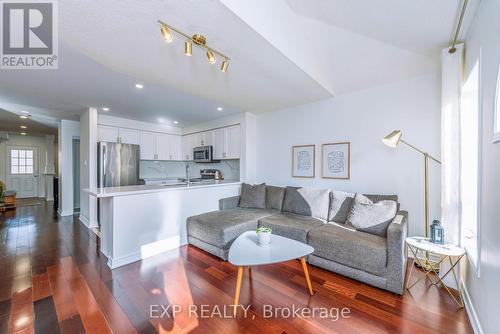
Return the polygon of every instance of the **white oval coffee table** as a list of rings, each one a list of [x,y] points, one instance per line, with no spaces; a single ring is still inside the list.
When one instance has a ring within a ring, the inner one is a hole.
[[[308,245],[298,241],[284,237],[272,234],[270,244],[266,246],[260,246],[257,241],[258,239],[256,232],[252,231],[247,231],[242,234],[234,241],[229,250],[228,261],[232,264],[238,267],[238,271],[237,282],[234,300],[234,316],[236,316],[242,281],[244,268],[254,266],[284,262],[295,259],[300,259],[305,276],[310,295],[313,295],[312,287],[305,258],[308,255],[314,252],[314,248]]]

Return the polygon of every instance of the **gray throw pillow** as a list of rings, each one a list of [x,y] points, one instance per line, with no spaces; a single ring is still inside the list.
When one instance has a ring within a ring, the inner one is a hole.
[[[341,191],[332,190],[330,194],[331,196],[331,202],[328,219],[329,222],[332,222],[344,224],[348,217],[351,210],[355,195],[355,193],[352,193]]]
[[[282,210],[284,212],[288,212],[297,214],[305,216],[311,216],[311,209],[307,202],[301,195],[298,191],[301,187],[292,187],[288,186],[285,191],[285,195]]]
[[[346,224],[347,227],[352,227],[357,230],[381,236],[386,237],[388,227],[396,215],[397,211],[397,202],[390,200],[381,200],[374,203],[367,197],[361,194],[356,194],[353,205]]]
[[[266,208],[269,209],[273,209],[281,211],[283,203],[285,192],[285,188],[281,187],[271,186],[266,185]]]
[[[251,208],[266,209],[266,187],[265,183],[257,185],[252,185],[243,183],[241,189],[240,201],[238,206],[244,208]]]

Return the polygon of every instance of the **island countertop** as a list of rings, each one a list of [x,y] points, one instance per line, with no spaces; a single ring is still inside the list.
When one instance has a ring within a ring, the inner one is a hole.
[[[128,186],[112,187],[92,189],[84,189],[82,190],[98,198],[112,197],[150,193],[175,190],[183,190],[213,187],[217,187],[237,184],[241,184],[241,182],[236,180],[215,180],[211,181],[206,181],[187,184],[186,183],[180,184],[152,185],[142,185]]]

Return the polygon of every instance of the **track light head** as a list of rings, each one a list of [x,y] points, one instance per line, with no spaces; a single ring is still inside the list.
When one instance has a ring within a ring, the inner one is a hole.
[[[161,32],[166,42],[169,43],[173,41],[173,37],[172,33],[168,27],[164,25],[161,28]]]
[[[228,63],[229,63],[227,59],[225,59],[222,63],[221,67],[221,71],[225,73],[226,72],[227,72],[228,67]]]
[[[185,43],[185,55],[188,56],[192,56],[192,46],[191,42],[187,41]]]
[[[213,64],[217,61],[216,60],[214,53],[210,50],[208,50],[207,53],[208,62],[211,64]]]

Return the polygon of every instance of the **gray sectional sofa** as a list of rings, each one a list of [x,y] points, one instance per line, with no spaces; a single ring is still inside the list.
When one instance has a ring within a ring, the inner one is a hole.
[[[272,233],[294,239],[311,245],[315,250],[308,258],[308,263],[398,294],[403,294],[403,290],[406,262],[406,252],[404,244],[407,233],[407,212],[398,210],[397,215],[384,226],[375,230],[360,230],[355,228],[346,221],[353,205],[353,198],[341,198],[342,204],[335,203],[337,192],[333,191],[315,199],[316,203],[303,199],[295,187],[280,187],[266,186],[265,202],[259,208],[245,207],[242,199],[238,196],[220,200],[219,210],[187,218],[187,230],[189,243],[227,261],[229,249],[233,241],[242,233],[263,226],[272,227]],[[392,200],[397,202],[397,196],[365,195],[374,203],[383,200]],[[326,219],[312,217],[326,205]],[[331,212],[337,204],[337,212]]]

